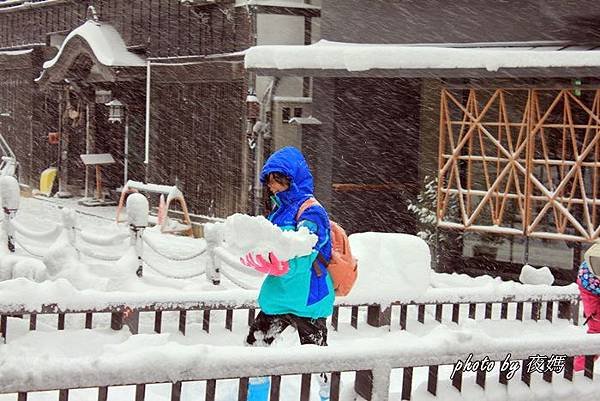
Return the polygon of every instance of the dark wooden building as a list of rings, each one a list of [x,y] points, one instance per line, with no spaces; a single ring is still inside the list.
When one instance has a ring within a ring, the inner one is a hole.
[[[551,266],[560,281],[571,281],[583,249],[600,237],[600,138],[598,106],[600,62],[600,19],[594,1],[569,2],[532,0],[519,2],[425,1],[412,2],[343,0],[322,2],[321,35],[325,42],[303,48],[258,46],[246,55],[247,67],[261,76],[313,76],[313,114],[322,124],[302,127],[302,143],[317,171],[317,194],[328,203],[335,218],[351,231],[392,231],[415,232],[423,226],[406,207],[423,189],[425,176],[438,177],[437,204],[429,206],[437,219],[438,239],[445,244],[440,256],[440,269],[468,272],[490,272],[514,278],[523,263]]]
[[[237,211],[250,210],[253,193],[253,165],[258,155],[248,143],[252,141],[254,121],[247,114],[247,94],[256,94],[259,83],[254,75],[244,69],[242,52],[251,46],[262,43],[294,43],[298,40],[277,33],[273,21],[296,27],[299,43],[311,42],[312,19],[319,17],[319,8],[302,2],[281,6],[262,1],[218,0],[208,1],[152,0],[66,0],[20,1],[0,1],[0,116],[0,129],[15,152],[20,165],[20,182],[36,187],[41,171],[50,166],[59,167],[59,196],[82,195],[87,183],[93,187],[93,172],[84,167],[79,156],[86,153],[111,153],[117,163],[102,167],[106,189],[116,190],[127,179],[162,184],[178,185],[183,192],[193,213],[222,217]],[[110,123],[108,102],[116,99],[124,105],[126,117],[121,123]],[[48,144],[48,133],[59,133],[59,144]],[[302,97],[301,87],[298,93],[291,91],[280,93]],[[270,111],[262,120],[270,118]]]

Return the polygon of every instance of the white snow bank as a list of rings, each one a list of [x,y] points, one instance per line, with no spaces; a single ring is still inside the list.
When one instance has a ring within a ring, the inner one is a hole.
[[[224,226],[224,232],[225,246],[228,251],[233,254],[240,257],[245,255],[250,252],[254,254],[260,254],[267,257],[269,252],[273,252],[280,260],[287,260],[299,256],[309,255],[317,240],[317,236],[310,233],[304,226],[297,231],[283,231],[275,225],[262,216],[250,216],[242,214],[234,214],[226,219]]]
[[[368,232],[353,234],[349,236],[352,253],[358,260],[358,277],[357,282],[349,295],[343,298],[348,302],[377,302],[385,304],[403,297],[413,297],[425,293],[430,284],[430,263],[431,259],[429,247],[423,240],[416,236],[397,233],[381,233]]]
[[[65,48],[73,38],[78,36],[87,42],[99,62],[106,66],[146,66],[145,61],[139,56],[128,51],[124,41],[116,29],[110,25],[90,20],[89,20],[69,33],[55,57],[43,64],[44,69],[50,68],[56,64]]]
[[[553,375],[552,383],[545,382],[540,374],[534,373],[531,377],[531,385],[529,386],[520,380],[520,371],[518,371],[514,378],[508,381],[508,385],[504,385],[498,382],[498,367],[495,373],[488,373],[484,389],[477,384],[475,374],[463,375],[462,391],[458,391],[452,384],[451,380],[442,380],[441,374],[437,386],[437,397],[427,391],[427,383],[423,381],[414,391],[411,397],[412,401],[455,401],[532,401],[536,400],[553,401],[597,401],[600,390],[600,382],[591,380],[580,374],[575,375],[572,382],[559,375]]]
[[[374,370],[378,386],[389,383],[381,376],[389,376],[389,369],[407,366],[447,365],[463,359],[472,351],[474,361],[487,355],[492,360],[503,360],[509,352],[514,360],[536,355],[600,353],[600,336],[586,335],[579,327],[566,327],[558,334],[520,338],[516,337],[491,336],[477,329],[452,329],[439,325],[428,334],[420,338],[405,332],[393,333],[377,338],[368,338],[352,341],[351,346],[322,346],[258,347],[189,345],[178,344],[168,335],[145,334],[132,336],[120,343],[113,342],[89,354],[74,356],[59,355],[50,347],[44,349],[21,347],[8,345],[0,348],[0,392],[11,392],[55,389],[58,385],[72,388],[141,383],[168,382],[222,378],[250,377],[260,375],[280,375],[327,371]],[[386,389],[376,388],[380,392]]]
[[[331,42],[322,40],[314,44],[305,46],[293,45],[266,45],[249,48],[245,56],[245,68],[302,69],[331,69],[353,71],[364,71],[372,69],[454,69],[463,68],[484,69],[488,71],[496,71],[502,68],[590,67],[600,66],[600,51],[585,51],[571,50],[565,51],[504,48],[459,48],[436,46],[390,44],[364,44]]]
[[[545,266],[541,268],[536,268],[527,264],[523,266],[519,277],[519,281],[524,284],[539,285],[552,285],[554,282],[554,277],[551,272],[549,268]]]
[[[22,278],[0,282],[0,310],[19,308],[35,312],[41,312],[43,305],[55,304],[60,311],[78,311],[107,309],[116,305],[127,305],[133,309],[155,305],[161,307],[196,307],[203,304],[207,306],[240,306],[247,305],[256,306],[257,292],[238,289],[209,291],[200,289],[195,291],[172,288],[154,288],[150,290],[148,283],[140,292],[126,291],[115,291],[111,292],[92,289],[78,290],[68,279],[60,278],[53,281],[46,281],[38,283]],[[132,281],[136,283],[140,280]]]
[[[38,282],[44,281],[47,277],[46,267],[41,261],[32,258],[12,255],[2,255],[0,258],[0,281],[10,280],[21,277]]]
[[[31,230],[27,226],[23,224],[18,220],[14,219],[11,223],[16,232],[30,239],[38,241],[44,241],[48,242],[56,240],[59,235],[63,230],[63,226],[59,224],[54,224],[51,229],[48,229],[43,231]]]
[[[432,287],[423,296],[415,298],[415,302],[426,300],[434,300],[438,302],[457,303],[502,302],[549,301],[562,300],[566,301],[577,299],[579,295],[577,285],[573,283],[566,286],[548,286],[540,287],[539,285],[523,284],[513,281],[503,281],[500,277],[495,278],[487,275],[475,277],[471,277],[465,274],[454,273],[450,274],[432,272],[431,279]]]

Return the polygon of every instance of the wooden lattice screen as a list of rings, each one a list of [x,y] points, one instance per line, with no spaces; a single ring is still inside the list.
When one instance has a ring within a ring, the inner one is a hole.
[[[589,242],[600,238],[600,89],[586,90],[560,89],[562,90],[529,89],[444,89],[441,94],[438,193],[437,213],[439,226],[463,230],[520,235],[542,238]]]

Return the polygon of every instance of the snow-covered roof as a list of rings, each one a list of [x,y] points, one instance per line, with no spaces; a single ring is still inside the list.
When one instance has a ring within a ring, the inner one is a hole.
[[[120,67],[145,66],[145,60],[141,57],[128,51],[124,41],[116,29],[110,25],[95,21],[89,20],[69,33],[58,52],[54,58],[44,63],[43,68],[48,69],[55,65],[69,42],[76,37],[79,37],[88,43],[95,56],[101,64],[111,67]]]
[[[422,69],[450,70],[455,69],[483,69],[493,72],[503,69],[567,67],[600,67],[600,51],[573,47],[564,49],[532,46],[474,47],[454,47],[450,44],[426,45],[386,44],[364,44],[332,42],[322,40],[314,44],[305,46],[297,45],[267,45],[250,48],[245,57],[245,66],[249,69],[275,69],[279,70],[308,69],[318,70],[361,71],[395,69],[415,70]]]
[[[321,121],[316,118],[312,116],[308,116],[310,117],[295,117],[291,118],[288,122],[289,124],[304,125],[318,125],[322,124]]]
[[[312,103],[312,97],[290,96],[273,96],[273,101],[275,102],[296,103]]]
[[[65,0],[17,0],[5,0],[0,2],[0,11],[15,11],[37,7],[40,7],[53,4],[54,3],[65,3]]]
[[[235,7],[250,6],[260,6],[275,7],[298,8],[314,10],[320,10],[321,7],[312,4],[308,4],[300,2],[296,2],[281,0],[237,0]]]
[[[32,52],[34,50],[30,49],[26,49],[24,50],[4,51],[0,51],[0,56],[15,56],[27,54]]]

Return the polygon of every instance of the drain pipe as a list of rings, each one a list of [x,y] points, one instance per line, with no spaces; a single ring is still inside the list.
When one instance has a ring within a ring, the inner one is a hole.
[[[252,129],[256,136],[254,183],[254,214],[259,216],[262,197],[262,184],[260,181],[260,177],[264,161],[264,139],[269,138],[272,132],[272,112],[270,117],[268,117],[268,111],[272,111],[273,97],[279,83],[280,77],[274,77],[260,102],[261,106],[260,114],[260,118]]]
[[[147,183],[149,180],[149,164],[150,142],[150,122],[151,90],[151,63],[148,59],[147,63],[146,90],[146,104],[145,127],[145,157],[144,161],[145,169],[145,182]]]

